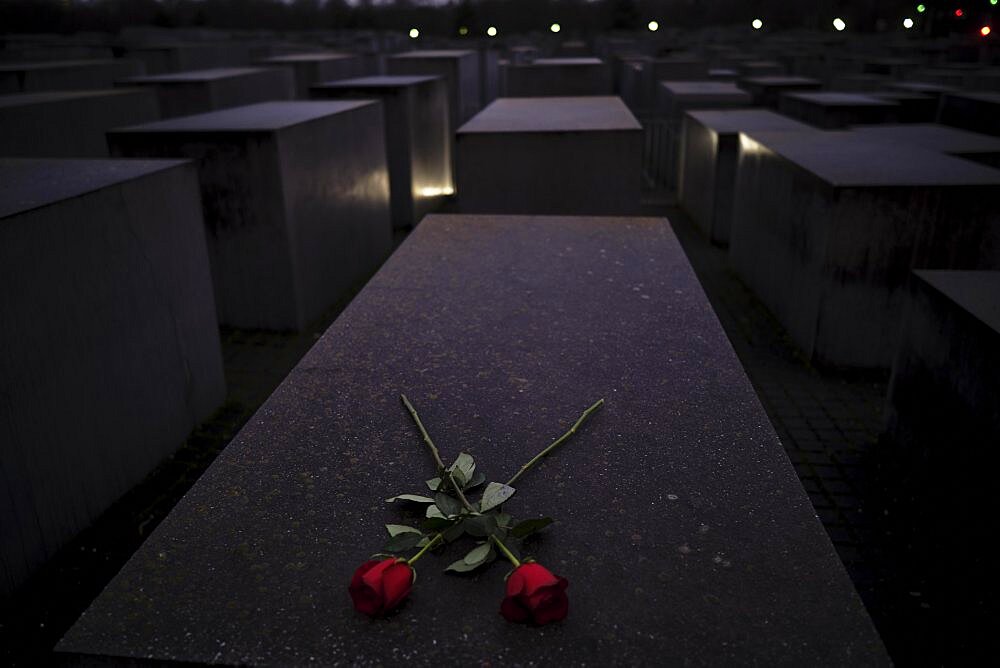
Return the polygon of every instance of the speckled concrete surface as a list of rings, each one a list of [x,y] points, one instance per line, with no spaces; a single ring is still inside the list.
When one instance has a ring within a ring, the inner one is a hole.
[[[666,220],[480,218],[440,216],[425,220],[276,392],[64,639],[60,651],[229,663],[449,663],[683,663],[886,664],[886,655]],[[549,513],[559,520],[530,550],[570,582],[571,614],[562,625],[536,630],[506,624],[498,615],[505,570],[500,564],[466,580],[440,574],[448,559],[421,563],[421,577],[409,602],[390,620],[372,622],[354,612],[345,593],[350,574],[383,540],[382,524],[401,517],[381,499],[419,484],[433,469],[396,398],[407,391],[447,455],[466,448],[497,479],[509,473],[565,428],[594,397],[606,396],[608,404],[565,451],[525,479],[508,509],[518,514]]]

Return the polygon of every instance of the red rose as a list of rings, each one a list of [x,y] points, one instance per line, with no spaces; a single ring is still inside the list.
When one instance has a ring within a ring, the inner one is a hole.
[[[414,577],[413,568],[404,560],[390,557],[380,561],[373,560],[365,562],[354,573],[349,589],[355,608],[359,611],[372,617],[383,616],[397,607],[410,592]]]
[[[568,611],[568,601],[565,591],[569,583],[563,578],[556,576],[538,563],[523,563],[508,578],[506,588],[506,596],[502,603],[500,612],[508,621],[533,623],[539,626],[564,619]]]

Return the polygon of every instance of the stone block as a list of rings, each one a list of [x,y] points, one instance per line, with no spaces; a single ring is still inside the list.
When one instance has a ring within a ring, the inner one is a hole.
[[[851,128],[852,133],[857,133],[871,140],[905,146],[913,146],[963,158],[1000,168],[1000,138],[976,133],[949,126],[933,124],[888,125],[856,126]]]
[[[387,73],[393,75],[430,75],[443,77],[447,85],[449,96],[449,110],[451,127],[456,128],[476,114],[480,108],[479,56],[475,50],[424,50],[396,54],[386,59]]]
[[[780,98],[779,109],[782,113],[823,129],[839,129],[852,125],[895,122],[899,104],[865,94],[831,92],[786,93]]]
[[[310,52],[276,56],[259,61],[259,65],[267,67],[287,67],[294,75],[295,97],[299,99],[308,99],[311,86],[325,82],[360,77],[363,73],[364,65],[360,57],[352,54],[332,52]]]
[[[918,147],[880,144],[850,132],[781,133],[755,132],[742,134],[730,248],[731,262],[739,275],[776,316],[808,359],[820,365],[887,370],[897,347],[905,284],[913,268],[953,268],[986,269],[1000,266],[1000,207],[993,196],[1000,183],[1000,170]]]
[[[197,161],[219,321],[233,327],[299,331],[372,274],[391,251],[391,227],[382,106],[374,101],[325,102],[271,102],[119,129],[108,134],[113,155],[128,157],[186,157]]]
[[[9,594],[48,558],[184,443],[189,432],[223,402],[225,391],[221,352],[194,166],[176,161],[0,159],[0,359],[0,594]]]
[[[16,94],[0,96],[0,155],[11,157],[60,157],[99,158],[108,156],[106,131],[117,126],[153,121],[160,119],[158,101],[154,91],[135,89],[108,89],[88,91],[60,91]]]
[[[942,100],[941,119],[942,123],[990,135],[1000,135],[1000,93],[944,93]]]
[[[510,97],[543,97],[566,96],[570,97],[611,95],[613,90],[611,66],[596,57],[567,57],[565,58],[540,58],[529,64],[508,66],[506,70],[506,95]]]
[[[610,215],[635,213],[639,208],[642,137],[641,126],[618,97],[499,98],[458,131],[456,164],[458,204],[463,212],[489,213]]]
[[[59,644],[63,658],[286,665],[398,662],[403,655],[421,664],[660,665],[698,664],[889,665],[889,659],[666,219],[434,216],[419,226],[162,523]],[[441,572],[469,548],[465,542],[419,562],[416,586],[399,612],[376,624],[353,609],[346,591],[352,573],[386,538],[384,523],[399,523],[401,511],[381,501],[434,475],[433,464],[398,396],[405,391],[449,461],[463,448],[490,477],[508,476],[561,432],[597,396],[608,402],[563,449],[522,480],[505,510],[519,517],[547,514],[559,521],[529,546],[533,557],[569,580],[569,617],[541,631],[507,623],[498,614],[507,568],[498,562],[469,580]],[[595,511],[606,520],[594,531]]]
[[[168,118],[199,114],[211,111],[275,100],[288,100],[294,97],[294,80],[291,71],[281,68],[217,68],[128,78],[118,81],[119,85],[134,87],[149,87],[155,90],[160,102],[161,117]]]
[[[683,121],[680,176],[678,184],[678,201],[706,237],[714,243],[726,246],[729,242],[739,149],[739,134],[746,131],[815,131],[809,126],[769,110],[687,111]]]
[[[448,96],[443,78],[434,76],[378,76],[330,82],[312,87],[312,96],[317,99],[379,99],[383,105],[385,124],[384,134],[387,152],[393,225],[397,228],[412,227],[442,202],[443,198],[454,193],[454,182],[452,172],[452,137],[448,122]]]
[[[762,77],[745,77],[739,83],[739,87],[751,94],[754,105],[768,107],[778,110],[780,97],[783,93],[819,90],[823,86],[819,80],[805,77],[793,76],[766,76]]]
[[[89,60],[44,61],[21,63],[8,63],[0,62],[0,94],[69,90],[104,89],[112,87],[115,81],[123,77],[141,75],[144,71],[140,62],[129,60],[106,59]]]

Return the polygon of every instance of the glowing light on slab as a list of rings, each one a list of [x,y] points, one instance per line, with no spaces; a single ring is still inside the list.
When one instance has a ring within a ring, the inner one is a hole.
[[[759,30],[763,28],[763,24],[764,25],[762,20],[758,18],[759,19],[754,19],[752,22],[752,26],[755,30]]]
[[[983,26],[980,30],[981,36],[986,37],[990,35],[992,31],[990,26]]]
[[[550,27],[550,31],[554,33],[556,33],[560,32],[561,28],[561,26],[557,23],[553,23]]]
[[[842,31],[846,29],[846,24],[844,20],[838,17],[833,20],[833,27],[838,31]]]
[[[741,133],[739,137],[740,145],[742,151],[749,154],[756,154],[764,152],[764,147],[746,135]]]
[[[409,32],[409,36],[411,39],[415,39],[420,36],[418,35],[420,34],[418,29],[416,28],[412,28]]]
[[[910,29],[914,26],[914,22],[912,18],[905,18],[903,21],[903,27],[906,29]]]
[[[656,21],[650,21],[647,25],[648,30],[654,32],[658,30],[659,26],[658,22]]]
[[[487,28],[486,34],[490,37],[495,37],[498,33],[497,27],[491,26]]]
[[[419,190],[419,194],[424,197],[436,197],[444,195],[449,196],[454,194],[454,189],[451,187],[424,187]]]

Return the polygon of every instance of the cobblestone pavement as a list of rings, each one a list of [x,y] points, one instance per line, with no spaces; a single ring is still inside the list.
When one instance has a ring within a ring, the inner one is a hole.
[[[664,200],[647,203],[645,215],[668,215],[719,318],[756,389],[817,512],[898,665],[929,665],[947,663],[935,657],[930,610],[922,600],[919,577],[899,572],[891,559],[895,549],[880,520],[885,508],[871,474],[870,455],[879,435],[885,379],[853,378],[814,370],[800,358],[777,322],[729,270],[726,252],[703,241],[686,217]],[[51,660],[50,649],[261,404],[341,310],[345,300],[300,335],[231,330],[223,331],[222,343],[229,394],[225,405],[189,438],[185,446],[52,559],[0,613],[0,665],[44,665]]]

